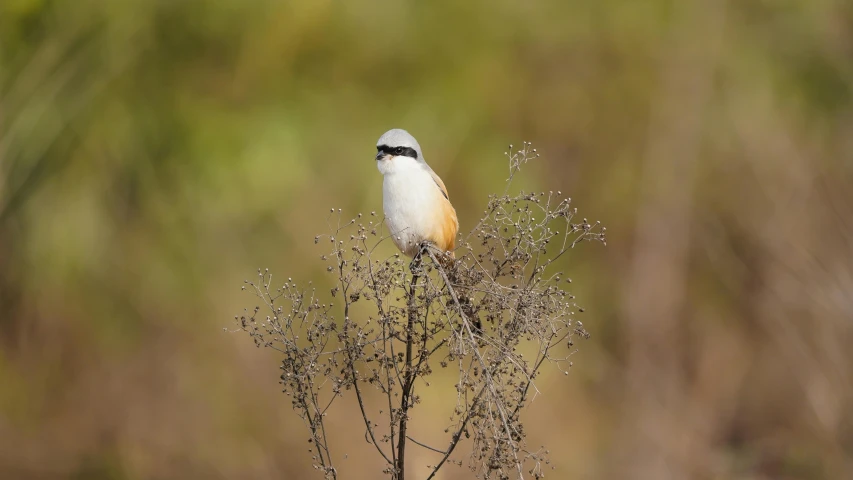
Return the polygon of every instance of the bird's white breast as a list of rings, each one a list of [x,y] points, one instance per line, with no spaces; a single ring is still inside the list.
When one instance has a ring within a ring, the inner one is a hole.
[[[419,243],[428,238],[430,233],[436,229],[434,212],[436,208],[440,208],[441,192],[427,169],[415,159],[400,156],[386,159],[376,162],[380,172],[384,175],[383,186],[383,208],[386,219],[394,243],[404,252],[411,255],[415,252]]]

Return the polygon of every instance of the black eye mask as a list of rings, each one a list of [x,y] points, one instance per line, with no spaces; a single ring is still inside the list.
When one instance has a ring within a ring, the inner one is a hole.
[[[417,152],[412,148],[408,147],[390,147],[386,145],[377,146],[377,158],[380,158],[386,154],[394,156],[402,156],[409,157],[414,159],[418,158]]]

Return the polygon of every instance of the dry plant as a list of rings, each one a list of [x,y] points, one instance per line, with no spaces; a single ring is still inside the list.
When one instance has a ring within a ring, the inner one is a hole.
[[[521,149],[507,152],[510,172],[503,195],[491,195],[481,220],[460,243],[454,259],[426,244],[411,263],[397,254],[387,258],[376,258],[376,247],[387,238],[375,213],[344,222],[340,210],[332,210],[330,234],[315,237],[315,243],[330,242],[332,250],[321,258],[329,264],[326,270],[337,278],[330,303],[320,299],[316,289],[301,289],[290,278],[280,287],[273,286],[271,273],[259,270],[257,280],[246,284],[263,303],[236,319],[257,345],[275,349],[281,356],[281,385],[309,430],[313,465],[331,480],[338,477],[325,418],[332,404],[346,392],[352,392],[360,408],[366,438],[386,462],[384,473],[394,480],[405,479],[407,447],[427,449],[437,457],[425,477],[431,480],[446,463],[464,464],[451,458],[464,438],[472,446],[466,463],[478,478],[541,478],[548,463],[546,449],[529,449],[520,414],[538,392],[535,379],[547,361],[566,373],[575,337],[589,338],[575,312],[582,312],[564,286],[572,281],[552,267],[565,253],[584,240],[605,241],[605,229],[586,220],[573,224],[576,210],[561,192],[507,194],[514,176],[523,164],[539,155],[526,141]],[[455,404],[442,445],[428,445],[409,434],[408,423],[421,398],[417,391],[430,386],[430,376],[439,368],[459,373],[453,397]],[[374,412],[367,397],[379,392],[382,409]]]

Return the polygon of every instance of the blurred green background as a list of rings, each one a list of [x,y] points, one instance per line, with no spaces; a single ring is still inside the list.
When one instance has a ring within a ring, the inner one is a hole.
[[[533,447],[544,442],[555,460],[554,478],[839,479],[853,472],[853,77],[853,4],[847,0],[661,0],[404,2],[330,1],[3,0],[0,4],[0,479],[274,479],[319,478],[310,466],[305,431],[277,386],[277,359],[239,334],[222,332],[237,312],[256,303],[239,288],[258,266],[297,281],[323,277],[313,235],[325,232],[328,207],[340,207],[351,214],[381,209],[381,179],[373,159],[375,141],[387,128],[405,127],[419,139],[429,163],[445,179],[464,231],[476,221],[489,193],[502,189],[506,144],[532,140],[543,158],[523,171],[521,187],[568,192],[583,215],[608,226],[608,247],[588,243],[572,253],[568,266],[593,339],[580,343],[570,376],[546,375],[527,421]],[[345,408],[329,420],[342,432],[342,478],[378,478],[379,461]],[[412,477],[435,457],[413,448]],[[423,409],[419,425],[427,427],[448,418]],[[442,479],[469,478],[468,470],[448,467]]]

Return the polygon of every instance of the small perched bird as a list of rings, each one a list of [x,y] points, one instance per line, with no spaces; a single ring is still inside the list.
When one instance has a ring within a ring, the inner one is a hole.
[[[444,183],[425,161],[420,146],[413,136],[403,129],[393,129],[384,133],[378,140],[376,158],[378,170],[383,174],[383,209],[393,242],[406,255],[414,257],[418,254],[423,243],[427,242],[452,256],[458,229],[457,215],[451,203]]]

